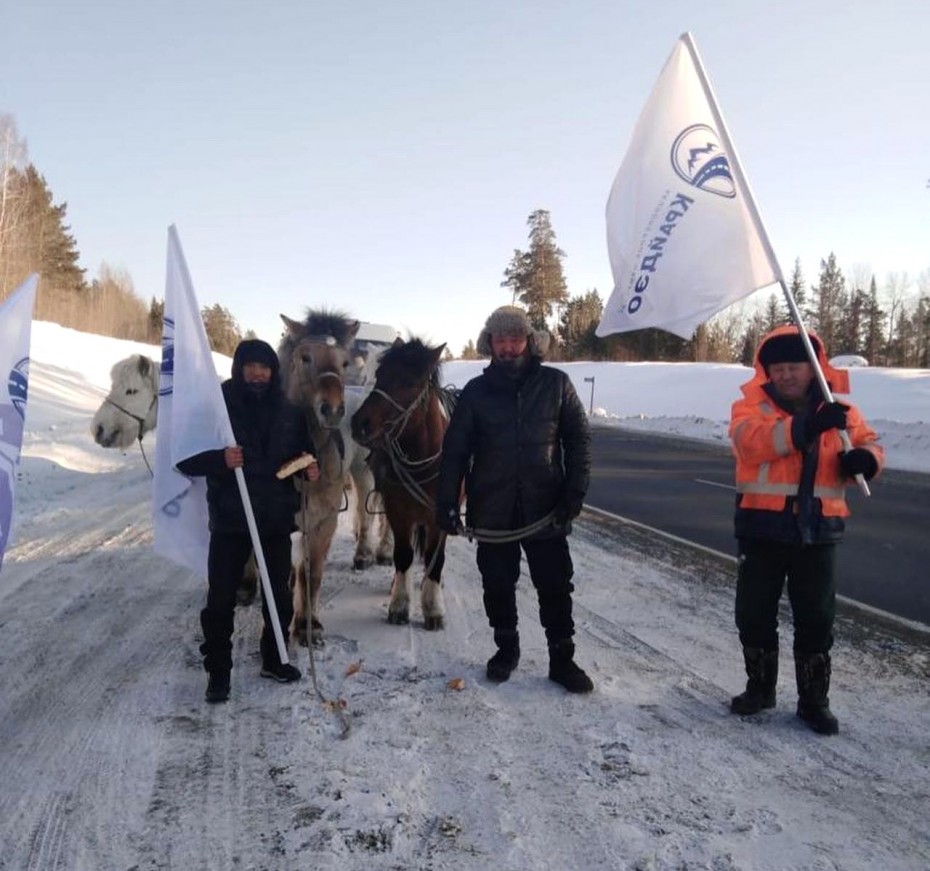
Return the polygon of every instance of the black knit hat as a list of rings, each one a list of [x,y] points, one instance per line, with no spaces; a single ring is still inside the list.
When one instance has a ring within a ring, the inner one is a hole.
[[[234,353],[232,368],[233,379],[241,379],[243,367],[249,363],[260,363],[270,368],[274,376],[278,375],[279,367],[278,358],[271,346],[267,343],[258,339],[246,339],[239,343]]]
[[[766,371],[772,364],[794,362],[811,362],[799,333],[786,333],[771,337],[759,348],[758,358],[760,363]],[[820,344],[816,337],[809,336],[815,352],[819,353]]]

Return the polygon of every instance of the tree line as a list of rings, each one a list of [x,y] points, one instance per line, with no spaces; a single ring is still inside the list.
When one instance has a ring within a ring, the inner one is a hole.
[[[46,180],[28,159],[26,142],[18,136],[14,119],[8,115],[0,115],[0,302],[33,272],[39,275],[35,318],[90,333],[156,344],[161,342],[164,302],[153,297],[149,303],[136,293],[131,277],[126,270],[102,263],[96,277],[89,280],[79,264],[79,249],[67,220],[67,203],[56,203]],[[231,355],[241,338],[255,334],[244,334],[232,314],[221,305],[203,307],[202,314],[211,349]]]
[[[554,360],[675,361],[743,363],[751,366],[761,337],[777,326],[792,322],[783,294],[771,293],[761,310],[750,310],[737,303],[699,327],[688,341],[654,328],[600,338],[594,335],[605,304],[596,288],[574,296],[569,295],[562,265],[566,253],[558,247],[549,212],[539,209],[528,215],[528,250],[516,249],[503,274],[502,287],[510,290],[511,301],[524,304],[530,321],[538,329],[548,329],[555,339],[548,355]],[[865,357],[871,365],[930,368],[930,268],[912,282],[906,273],[889,273],[880,289],[876,278],[867,267],[857,266],[845,277],[832,252],[822,263],[816,284],[808,284],[796,259],[789,286],[807,327],[819,333],[831,355],[848,354]],[[461,350],[464,359],[478,357],[472,341]]]
[[[13,117],[0,114],[0,302],[33,271],[40,275],[35,317],[86,332],[158,344],[162,335],[163,301],[152,296],[148,303],[136,293],[128,271],[103,263],[90,281],[79,264],[79,248],[67,222],[67,203],[56,203],[45,178],[28,159],[26,142],[18,136]],[[570,296],[562,265],[567,254],[558,246],[548,210],[536,209],[528,217],[528,249],[515,249],[500,284],[510,292],[511,301],[523,303],[534,326],[549,329],[555,338],[549,356],[557,360],[646,360],[740,362],[750,364],[761,335],[791,318],[782,299],[773,293],[761,310],[749,311],[737,304],[699,327],[688,341],[656,328],[601,338],[594,334],[605,304],[596,288]],[[880,287],[867,267],[858,266],[844,276],[832,252],[822,263],[816,284],[806,283],[797,260],[789,285],[809,327],[817,331],[832,354],[860,354],[873,365],[930,368],[930,269],[912,282],[906,274],[890,273]],[[253,331],[243,331],[229,310],[215,303],[201,310],[211,349],[230,355],[242,338],[253,337]],[[466,359],[478,356],[471,341],[460,353]]]

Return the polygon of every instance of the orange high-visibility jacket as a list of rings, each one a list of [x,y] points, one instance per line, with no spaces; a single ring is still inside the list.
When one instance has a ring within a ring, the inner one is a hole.
[[[744,396],[733,404],[729,432],[736,461],[736,489],[741,494],[740,505],[741,509],[779,511],[785,510],[787,498],[798,495],[804,453],[793,444],[791,436],[793,415],[775,403],[762,388],[769,380],[756,354],[754,378],[740,387]],[[843,449],[839,433],[834,429],[819,436],[819,456],[814,482],[814,498],[819,499],[824,517],[846,517],[850,514],[845,497],[845,487],[852,482],[841,473],[838,456]],[[884,451],[877,443],[877,436],[855,406],[850,405],[847,415],[847,432],[854,447],[867,448],[876,459],[878,471],[883,467]],[[849,393],[849,372],[831,366],[826,358],[822,342],[818,340],[818,358],[831,391],[841,394]],[[765,336],[759,347],[768,339],[784,333],[797,333],[796,326],[779,327]]]

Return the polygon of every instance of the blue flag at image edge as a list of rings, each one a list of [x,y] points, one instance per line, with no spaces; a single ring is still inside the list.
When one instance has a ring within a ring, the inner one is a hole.
[[[12,528],[16,474],[19,463],[24,429],[28,387],[31,328],[38,276],[33,274],[0,305],[0,428],[0,563],[1,567]]]

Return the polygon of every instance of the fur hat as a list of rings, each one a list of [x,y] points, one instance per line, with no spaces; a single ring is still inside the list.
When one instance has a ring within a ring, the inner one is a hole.
[[[524,309],[516,306],[500,306],[489,316],[477,340],[476,347],[478,354],[488,357],[492,356],[491,335],[525,335],[528,339],[528,346],[531,356],[542,358],[548,349],[550,340],[549,333],[543,330],[534,330]]]
[[[799,333],[784,333],[768,338],[759,349],[758,358],[760,363],[766,371],[772,364],[794,362],[794,363],[811,362]],[[818,339],[814,336],[809,336],[815,352],[819,352],[820,345]]]
[[[274,377],[278,376],[279,368],[279,360],[272,347],[267,343],[258,339],[247,339],[240,342],[235,350],[232,365],[232,375],[234,379],[241,380],[243,367],[248,363],[260,363],[270,368]]]

